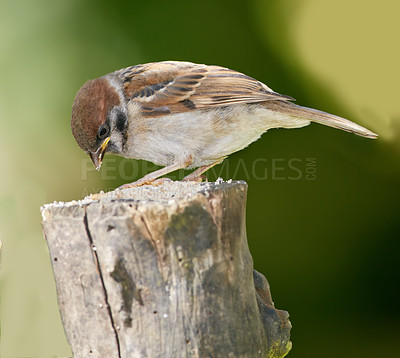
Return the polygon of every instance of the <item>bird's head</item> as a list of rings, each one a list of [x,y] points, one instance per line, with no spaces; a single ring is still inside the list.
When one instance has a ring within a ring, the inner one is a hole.
[[[74,138],[78,144],[90,157],[97,170],[100,169],[104,155],[106,151],[118,154],[122,151],[122,141],[123,133],[127,124],[127,118],[119,96],[117,91],[106,78],[102,77],[97,79],[86,82],[78,92],[73,103],[71,121],[71,127]]]

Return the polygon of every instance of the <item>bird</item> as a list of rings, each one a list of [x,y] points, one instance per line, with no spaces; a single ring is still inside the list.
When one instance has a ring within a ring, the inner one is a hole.
[[[162,61],[130,66],[86,82],[77,93],[72,106],[71,121],[72,134],[82,150],[88,153],[95,167],[99,171],[105,153],[112,153],[127,158],[146,160],[163,167],[148,174],[134,182],[123,185],[121,189],[143,185],[160,183],[167,179],[162,177],[171,172],[181,169],[196,169],[191,173],[182,179],[185,181],[201,181],[206,171],[221,162],[231,154],[241,150],[260,138],[263,133],[273,128],[298,128],[306,126],[313,122],[336,128],[368,138],[377,138],[377,134],[359,125],[344,118],[315,109],[296,105],[292,97],[277,93],[263,83],[240,72],[223,67],[179,61]]]

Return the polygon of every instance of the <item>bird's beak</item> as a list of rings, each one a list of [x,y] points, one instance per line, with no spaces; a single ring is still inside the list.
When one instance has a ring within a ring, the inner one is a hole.
[[[90,157],[97,171],[100,170],[100,169],[104,155],[110,139],[110,136],[103,141],[101,145],[96,152],[89,152]]]

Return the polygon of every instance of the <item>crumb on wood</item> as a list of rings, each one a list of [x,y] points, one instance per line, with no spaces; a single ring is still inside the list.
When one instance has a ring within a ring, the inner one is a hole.
[[[86,206],[94,202],[100,201],[110,201],[123,200],[140,201],[142,204],[148,201],[167,202],[171,204],[182,198],[187,198],[200,192],[205,193],[205,195],[209,195],[209,190],[213,187],[220,185],[224,183],[231,184],[233,179],[226,181],[219,177],[215,182],[193,182],[171,181],[167,181],[159,185],[147,185],[125,189],[116,189],[106,193],[102,191],[98,193],[91,194],[80,200],[73,200],[69,202],[56,201],[50,204],[46,204],[41,207],[42,216],[44,222],[46,219],[46,211],[51,208],[58,207]]]

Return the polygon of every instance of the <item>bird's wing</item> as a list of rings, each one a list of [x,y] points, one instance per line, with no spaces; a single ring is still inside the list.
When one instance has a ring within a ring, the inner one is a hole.
[[[223,67],[194,64],[189,62],[177,62],[168,61],[134,66],[119,70],[117,74],[124,84],[124,92],[126,99],[141,104],[144,116],[156,117],[174,113],[181,113],[193,110],[242,103],[253,103],[274,100],[294,100],[290,97],[276,93],[264,84],[244,74]]]

